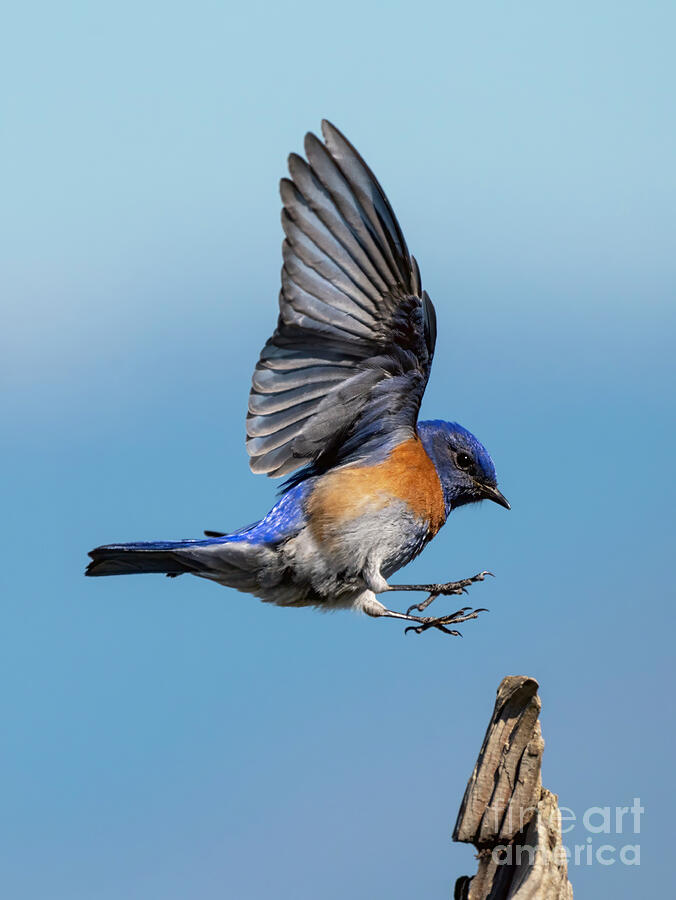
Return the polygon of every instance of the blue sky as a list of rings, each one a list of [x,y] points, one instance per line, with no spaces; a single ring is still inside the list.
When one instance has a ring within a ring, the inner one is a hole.
[[[472,849],[450,843],[450,831],[503,675],[536,676],[543,697],[544,781],[579,818],[587,807],[644,804],[641,835],[594,835],[594,846],[641,843],[641,866],[570,866],[576,897],[655,895],[673,878],[668,837],[672,825],[674,716],[663,700],[673,682],[674,395],[675,167],[673,5],[659,2],[531,3],[249,4],[197,3],[25,4],[8,12],[3,30],[3,208],[0,261],[3,276],[2,380],[3,564],[3,893],[17,900],[222,898],[447,897],[455,876],[474,871]],[[235,529],[266,512],[276,485],[248,472],[243,437],[249,378],[259,349],[274,326],[281,259],[278,187],[286,156],[325,115],[355,142],[387,189],[440,317],[437,356],[422,415],[461,421],[487,444],[512,507],[460,510],[405,576],[412,581],[455,578],[489,567],[499,577],[473,589],[471,599],[491,612],[463,627],[464,639],[404,635],[397,623],[276,608],[196,579],[133,578],[84,581],[85,551],[104,541],[198,536],[203,528]],[[589,833],[577,826],[567,843],[585,843]]]

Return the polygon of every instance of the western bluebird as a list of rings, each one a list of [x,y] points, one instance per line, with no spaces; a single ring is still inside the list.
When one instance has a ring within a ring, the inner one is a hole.
[[[260,522],[231,534],[207,532],[203,539],[105,545],[91,550],[87,576],[139,573],[194,574],[283,606],[314,606],[325,609],[353,608],[374,616],[407,620],[417,634],[432,627],[457,635],[449,627],[479,614],[468,607],[439,618],[417,616],[439,595],[457,594],[489,573],[445,584],[393,585],[386,579],[417,556],[458,506],[489,499],[509,509],[509,504],[498,489],[494,464],[482,444],[464,427],[443,421],[416,421],[430,371],[436,339],[435,311],[386,195],[359,153],[331,123],[322,122],[324,142],[309,133],[304,141],[307,160],[293,153],[289,158],[290,179],[282,179],[283,268],[277,328],[264,347],[253,375],[246,429],[251,471],[287,477],[280,499]],[[430,596],[404,613],[388,610],[375,595],[392,590],[426,591]]]

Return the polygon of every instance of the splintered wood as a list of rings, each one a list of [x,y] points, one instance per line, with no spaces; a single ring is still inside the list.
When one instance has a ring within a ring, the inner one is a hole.
[[[539,720],[541,703],[537,694],[538,682],[522,675],[504,678],[499,687],[494,710],[473,772],[468,783],[453,833],[453,840],[474,844],[478,851],[479,866],[476,876],[457,879],[454,894],[455,900],[571,900],[574,892],[567,878],[567,865],[561,841],[560,819],[556,796],[541,787],[541,764],[544,747]]]

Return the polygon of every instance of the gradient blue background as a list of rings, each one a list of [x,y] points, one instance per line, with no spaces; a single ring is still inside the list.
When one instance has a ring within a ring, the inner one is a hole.
[[[675,159],[673,4],[664,2],[248,4],[198,3],[16,3],[3,22],[2,267],[2,686],[2,895],[13,900],[146,900],[150,898],[446,898],[456,876],[475,870],[471,847],[450,844],[450,832],[502,676],[519,672],[539,678],[543,701],[544,781],[579,817],[589,805],[628,805],[638,796],[646,808],[641,834],[595,836],[593,846],[641,842],[641,866],[570,867],[577,898],[664,894],[673,878],[673,664]],[[499,576],[471,592],[491,613],[463,627],[464,639],[406,636],[395,622],[274,608],[194,578],[84,580],[85,551],[104,541],[198,536],[203,528],[230,529],[254,520],[271,504],[276,485],[247,471],[243,431],[250,372],[276,317],[281,235],[277,186],[287,155],[324,116],[331,118],[358,145],[389,193],[439,314],[438,354],[422,414],[459,420],[488,444],[513,511],[485,507],[460,511],[406,575],[410,581],[462,577],[487,566]],[[581,826],[566,841],[585,843]]]

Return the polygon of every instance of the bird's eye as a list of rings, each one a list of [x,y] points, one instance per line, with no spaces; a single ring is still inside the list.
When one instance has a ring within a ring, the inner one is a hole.
[[[472,467],[473,461],[470,455],[463,452],[459,452],[456,457],[456,460],[458,467],[464,470],[468,470]]]

